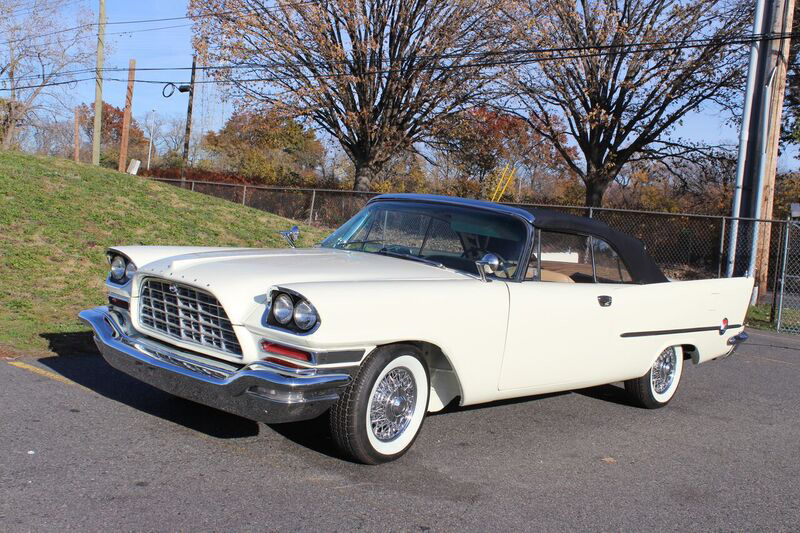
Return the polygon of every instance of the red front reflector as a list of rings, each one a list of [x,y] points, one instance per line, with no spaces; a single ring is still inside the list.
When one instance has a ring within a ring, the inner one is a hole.
[[[729,322],[727,318],[724,318],[722,321],[722,327],[723,329],[727,329]]]
[[[311,362],[311,356],[309,353],[266,341],[262,341],[261,346],[262,350],[268,353],[296,359],[305,362]]]
[[[306,369],[309,367],[304,367],[300,365],[275,357],[267,357],[263,360],[266,362],[269,362],[290,368],[295,369]]]

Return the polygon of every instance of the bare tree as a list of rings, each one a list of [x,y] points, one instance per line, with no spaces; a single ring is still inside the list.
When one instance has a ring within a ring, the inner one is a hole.
[[[183,148],[185,133],[185,119],[181,117],[172,117],[163,121],[163,124],[159,131],[161,132],[157,138],[163,147],[164,152],[171,153],[180,154]]]
[[[63,94],[58,90],[64,88],[63,83],[75,78],[75,74],[68,74],[79,68],[88,66],[92,56],[91,41],[86,39],[92,32],[92,27],[83,16],[71,17],[66,14],[66,7],[74,2],[66,0],[0,0],[0,33],[5,41],[0,49],[0,87],[4,96],[0,101],[0,135],[3,149],[8,149],[15,145],[20,127],[35,120],[35,115],[50,106],[64,107],[60,103]]]
[[[153,110],[140,117],[138,121],[146,136],[148,142],[152,142],[152,159],[157,159],[159,148],[159,142],[166,125],[166,121],[164,117]]]
[[[700,148],[668,137],[683,117],[710,102],[724,109],[736,101],[740,89],[744,47],[731,45],[731,40],[740,39],[751,19],[749,4],[735,0],[537,0],[516,0],[509,13],[517,40],[516,57],[531,59],[508,69],[507,79],[515,98],[509,102],[537,131],[551,142],[568,165],[585,182],[585,205],[600,206],[606,190],[627,163],[639,160],[661,160],[667,165],[695,152]],[[573,155],[561,138],[564,133],[580,150]]]
[[[24,149],[28,149],[38,154],[62,157],[70,157],[74,148],[74,121],[48,113],[39,113],[30,122],[20,142]]]
[[[396,153],[413,149],[414,143],[424,138],[439,119],[480,100],[492,76],[486,60],[504,46],[497,36],[498,0],[322,0],[308,3],[294,0],[190,0],[190,14],[198,15],[196,44],[211,63],[223,63],[230,68],[218,70],[215,74],[233,82],[233,88],[243,100],[281,106],[289,115],[308,118],[338,141],[355,166],[355,189],[368,190],[372,179]]]

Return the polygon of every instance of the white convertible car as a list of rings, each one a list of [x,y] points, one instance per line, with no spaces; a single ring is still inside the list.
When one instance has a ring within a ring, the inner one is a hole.
[[[81,312],[79,317],[94,329],[96,344],[109,364],[145,382],[176,395],[262,422],[277,423],[315,418],[327,412],[334,442],[351,459],[373,465],[403,456],[418,435],[426,413],[438,411],[456,400],[460,406],[623,381],[634,404],[648,408],[662,407],[675,395],[686,360],[696,364],[729,355],[746,336],[742,326],[753,283],[752,277],[670,282],[647,254],[641,242],[594,220],[541,210],[527,210],[480,201],[425,195],[380,195],[314,249],[250,249],[142,246],[115,247],[109,250],[108,305]],[[293,246],[297,228],[283,234]]]

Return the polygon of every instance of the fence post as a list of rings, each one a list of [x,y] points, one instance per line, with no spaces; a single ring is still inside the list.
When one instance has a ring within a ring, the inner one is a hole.
[[[789,235],[791,232],[791,219],[789,218],[786,224],[786,229],[784,239],[784,245],[783,258],[781,270],[781,289],[778,307],[778,314],[776,327],[776,331],[780,331],[782,316],[783,299],[785,284],[785,277],[786,263],[788,252]]]
[[[588,218],[593,218],[593,208],[591,207],[589,207],[589,211]]]
[[[770,312],[770,323],[774,323],[778,297],[778,282],[780,271],[781,270],[779,265],[783,264],[782,256],[786,251],[781,248],[781,244],[784,239],[784,232],[788,230],[788,222],[785,224],[780,224],[780,235],[779,233],[777,256],[775,259],[773,286],[773,294]]]
[[[191,181],[191,191],[194,192],[195,190],[195,181],[193,181],[195,180]]]
[[[723,215],[721,218],[722,224],[721,222],[720,242],[719,246],[718,263],[718,278],[722,278],[722,265],[724,250],[724,243],[726,227],[726,219]]]
[[[242,201],[242,205],[246,205],[246,197],[247,187],[245,184],[243,187]]]
[[[309,213],[308,223],[311,224],[313,221],[313,214],[315,205],[316,189],[312,189],[312,196]]]

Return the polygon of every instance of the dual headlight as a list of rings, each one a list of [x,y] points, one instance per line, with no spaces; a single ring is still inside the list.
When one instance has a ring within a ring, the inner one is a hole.
[[[318,323],[319,318],[315,308],[306,300],[299,296],[294,296],[284,292],[277,292],[272,300],[271,313],[272,317],[278,325],[290,327],[294,326],[301,331],[309,331]]]
[[[122,284],[125,283],[133,277],[137,269],[134,263],[125,257],[119,254],[109,253],[108,258],[110,265],[110,277],[113,282]]]

